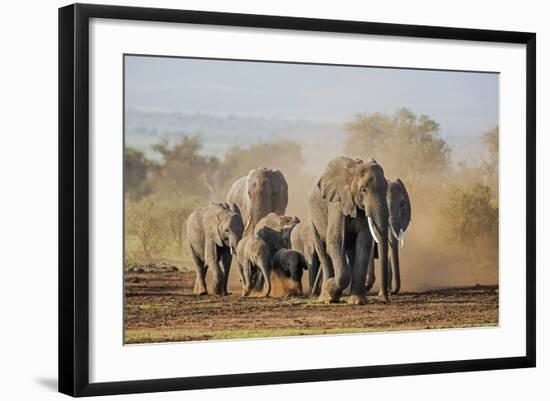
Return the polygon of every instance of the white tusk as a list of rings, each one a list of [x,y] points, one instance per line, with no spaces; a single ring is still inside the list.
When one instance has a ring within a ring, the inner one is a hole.
[[[393,236],[396,240],[399,240],[399,238],[393,227],[393,226],[389,220],[389,224],[391,231],[391,232]]]
[[[230,246],[230,253],[233,257],[234,253],[234,250],[232,246]]]
[[[248,227],[250,226],[251,222],[251,220],[253,219],[249,218],[245,227],[244,228],[244,232],[247,232]]]
[[[368,216],[368,221],[369,227],[371,234],[373,237],[374,241],[378,244],[380,243],[380,239],[377,234],[375,230],[374,225],[372,218],[373,217]]]
[[[401,248],[403,248],[404,244],[405,234],[403,230],[401,228],[399,236],[399,240],[401,244]]]

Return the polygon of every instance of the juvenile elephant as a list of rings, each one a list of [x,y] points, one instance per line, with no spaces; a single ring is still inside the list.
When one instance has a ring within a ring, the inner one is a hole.
[[[273,212],[271,212],[258,221],[254,229],[254,234],[263,239],[268,246],[269,249],[270,261],[277,251],[283,248],[290,248],[290,243],[289,241],[290,233],[296,224],[297,224],[301,221],[295,216],[280,216]],[[252,284],[253,288],[259,291],[263,288],[263,275],[256,275]]]
[[[213,272],[213,293],[219,295],[227,295],[227,283],[232,261],[232,256],[235,252],[244,230],[242,218],[237,207],[226,203],[210,203],[206,206],[199,208],[192,212],[187,221],[187,236],[197,274],[195,283],[194,292],[199,295],[207,294],[206,279],[207,268],[211,268]]]
[[[257,235],[252,234],[242,238],[237,247],[237,253],[235,261],[237,265],[243,290],[242,295],[247,297],[255,287],[256,277],[260,272],[263,277],[262,286],[265,280],[266,285],[266,289],[263,296],[268,297],[271,291],[271,281],[270,277],[271,271],[271,257],[269,248],[265,241]]]
[[[291,232],[290,237],[291,248],[299,252],[303,255],[308,271],[308,279],[311,296],[318,296],[320,292],[320,286],[322,282],[322,274],[319,274],[320,261],[317,253],[315,249],[315,243],[317,240],[315,235],[314,228],[310,220],[305,220],[297,224]]]
[[[329,162],[323,174],[311,190],[308,201],[313,226],[322,246],[319,255],[323,272],[323,282],[320,298],[322,302],[338,302],[344,289],[351,283],[349,304],[366,304],[365,282],[368,263],[371,256],[374,257],[374,249],[373,238],[376,243],[381,266],[381,295],[385,303],[389,301],[387,289],[389,215],[386,196],[388,184],[381,166],[373,159],[366,162],[360,159],[341,156]]]
[[[254,229],[254,233],[260,236],[269,246],[273,256],[275,252],[282,248],[290,248],[290,239],[291,233],[295,226],[300,223],[300,219],[295,216],[278,215],[273,211],[258,221]]]
[[[395,181],[388,181],[387,200],[389,211],[389,244],[390,252],[387,283],[388,288],[393,295],[399,292],[401,284],[399,253],[399,242],[403,247],[405,233],[411,221],[411,205],[408,193],[403,182],[399,178]],[[366,281],[367,291],[371,289],[375,281],[374,268],[374,259],[369,265]]]
[[[303,271],[309,269],[302,254],[299,251],[283,248],[276,252],[272,260],[272,282],[276,280],[280,283],[279,290],[280,295],[303,295],[302,281]]]
[[[237,205],[241,212],[243,220],[245,224],[245,235],[252,233],[258,221],[272,211],[278,215],[284,215],[288,204],[288,186],[285,178],[279,170],[274,170],[263,167],[251,170],[248,175],[237,180],[231,187],[226,197],[226,201]]]

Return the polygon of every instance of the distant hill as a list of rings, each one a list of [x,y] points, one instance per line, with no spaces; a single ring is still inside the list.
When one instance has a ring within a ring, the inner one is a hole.
[[[254,144],[281,139],[291,140],[301,145],[307,172],[317,175],[324,167],[328,158],[342,153],[345,139],[341,124],[303,120],[290,120],[265,117],[219,116],[199,113],[195,114],[188,114],[176,112],[152,112],[130,109],[126,111],[125,132],[125,145],[141,149],[146,152],[150,158],[158,157],[149,146],[163,139],[176,143],[182,135],[194,136],[199,135],[203,144],[202,154],[223,157],[226,151],[233,146],[247,147]],[[483,147],[480,137],[471,138],[454,136],[444,138],[452,149],[453,161],[464,160],[471,163],[478,161]]]
[[[163,139],[176,142],[182,135],[192,136],[197,135],[202,139],[203,147],[202,154],[223,157],[226,151],[233,146],[245,147],[258,143],[268,142],[278,139],[286,139],[291,140],[301,145],[305,164],[305,169],[309,172],[317,174],[324,166],[327,155],[342,153],[344,137],[340,124],[317,122],[302,120],[287,120],[274,118],[229,116],[216,116],[204,114],[193,114],[148,112],[133,110],[127,110],[125,125],[125,139],[126,145],[142,149],[147,152],[150,157],[154,157],[149,146]]]

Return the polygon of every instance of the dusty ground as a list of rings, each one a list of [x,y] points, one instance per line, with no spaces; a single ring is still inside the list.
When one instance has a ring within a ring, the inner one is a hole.
[[[307,297],[295,298],[241,298],[237,283],[232,283],[230,290],[232,294],[224,297],[208,296],[194,296],[192,292],[195,276],[193,272],[182,272],[169,268],[159,271],[148,271],[134,268],[132,272],[127,272],[125,278],[125,343],[135,343],[219,339],[338,333],[485,326],[498,326],[498,286],[481,286],[445,289],[416,293],[403,293],[391,298],[391,304],[385,305],[374,295],[368,297],[368,306],[350,306],[345,303],[346,297],[340,304],[328,305],[321,304]]]

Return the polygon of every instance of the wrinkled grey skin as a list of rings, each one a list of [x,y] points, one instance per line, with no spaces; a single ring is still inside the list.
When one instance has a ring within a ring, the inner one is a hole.
[[[320,268],[320,261],[317,253],[315,249],[315,245],[316,239],[315,230],[310,220],[305,220],[296,225],[291,232],[290,237],[291,248],[299,252],[303,255],[308,271],[308,279],[311,296],[319,296],[322,282],[322,274]]]
[[[284,215],[288,204],[288,186],[286,180],[283,175],[279,170],[274,170],[263,167],[260,168],[251,170],[247,176],[241,178],[234,183],[227,194],[226,201],[231,204],[236,204],[240,210],[245,226],[245,235],[252,233],[258,221],[272,211],[278,215]]]
[[[275,253],[272,260],[272,272],[283,278],[291,279],[296,285],[298,289],[298,293],[295,295],[303,295],[302,281],[303,271],[309,269],[303,256],[299,251],[283,248]]]
[[[389,211],[389,221],[391,225],[389,232],[389,247],[390,251],[387,283],[390,294],[399,294],[401,283],[399,253],[399,235],[400,231],[406,232],[411,220],[411,205],[409,195],[403,182],[399,178],[395,181],[388,181],[387,200]],[[368,268],[366,282],[367,292],[371,289],[375,281],[374,266],[374,259]]]
[[[242,238],[237,247],[237,252],[235,260],[240,276],[242,288],[242,296],[248,296],[255,287],[254,283],[258,281],[255,276],[259,276],[258,271],[263,275],[262,288],[264,280],[266,284],[266,288],[263,296],[268,297],[271,291],[271,281],[270,277],[271,269],[271,257],[269,248],[265,241],[257,235],[252,234]]]
[[[315,232],[322,246],[318,253],[323,271],[323,283],[319,300],[326,303],[338,302],[344,289],[351,283],[351,289],[348,304],[366,304],[365,280],[369,259],[374,253],[373,239],[369,230],[368,217],[372,217],[374,233],[380,241],[377,245],[381,266],[381,296],[385,302],[389,302],[387,289],[388,251],[388,221],[389,215],[386,196],[388,184],[381,166],[374,160],[364,161],[360,159],[341,156],[330,161],[323,174],[310,192],[308,201],[310,214]]]
[[[199,208],[192,212],[187,221],[187,236],[197,274],[194,289],[195,294],[200,295],[207,294],[206,273],[208,268],[212,268],[214,280],[212,290],[215,295],[227,295],[227,283],[232,261],[232,255],[236,252],[237,246],[242,237],[244,226],[239,210],[236,206],[225,203],[210,203],[206,206]]]
[[[263,239],[268,246],[271,260],[277,251],[283,248],[290,248],[290,243],[289,239],[291,230],[301,221],[295,216],[280,216],[273,212],[271,212],[259,220],[254,229],[254,234]],[[257,290],[261,290],[263,287],[263,275],[256,275],[252,286]]]

